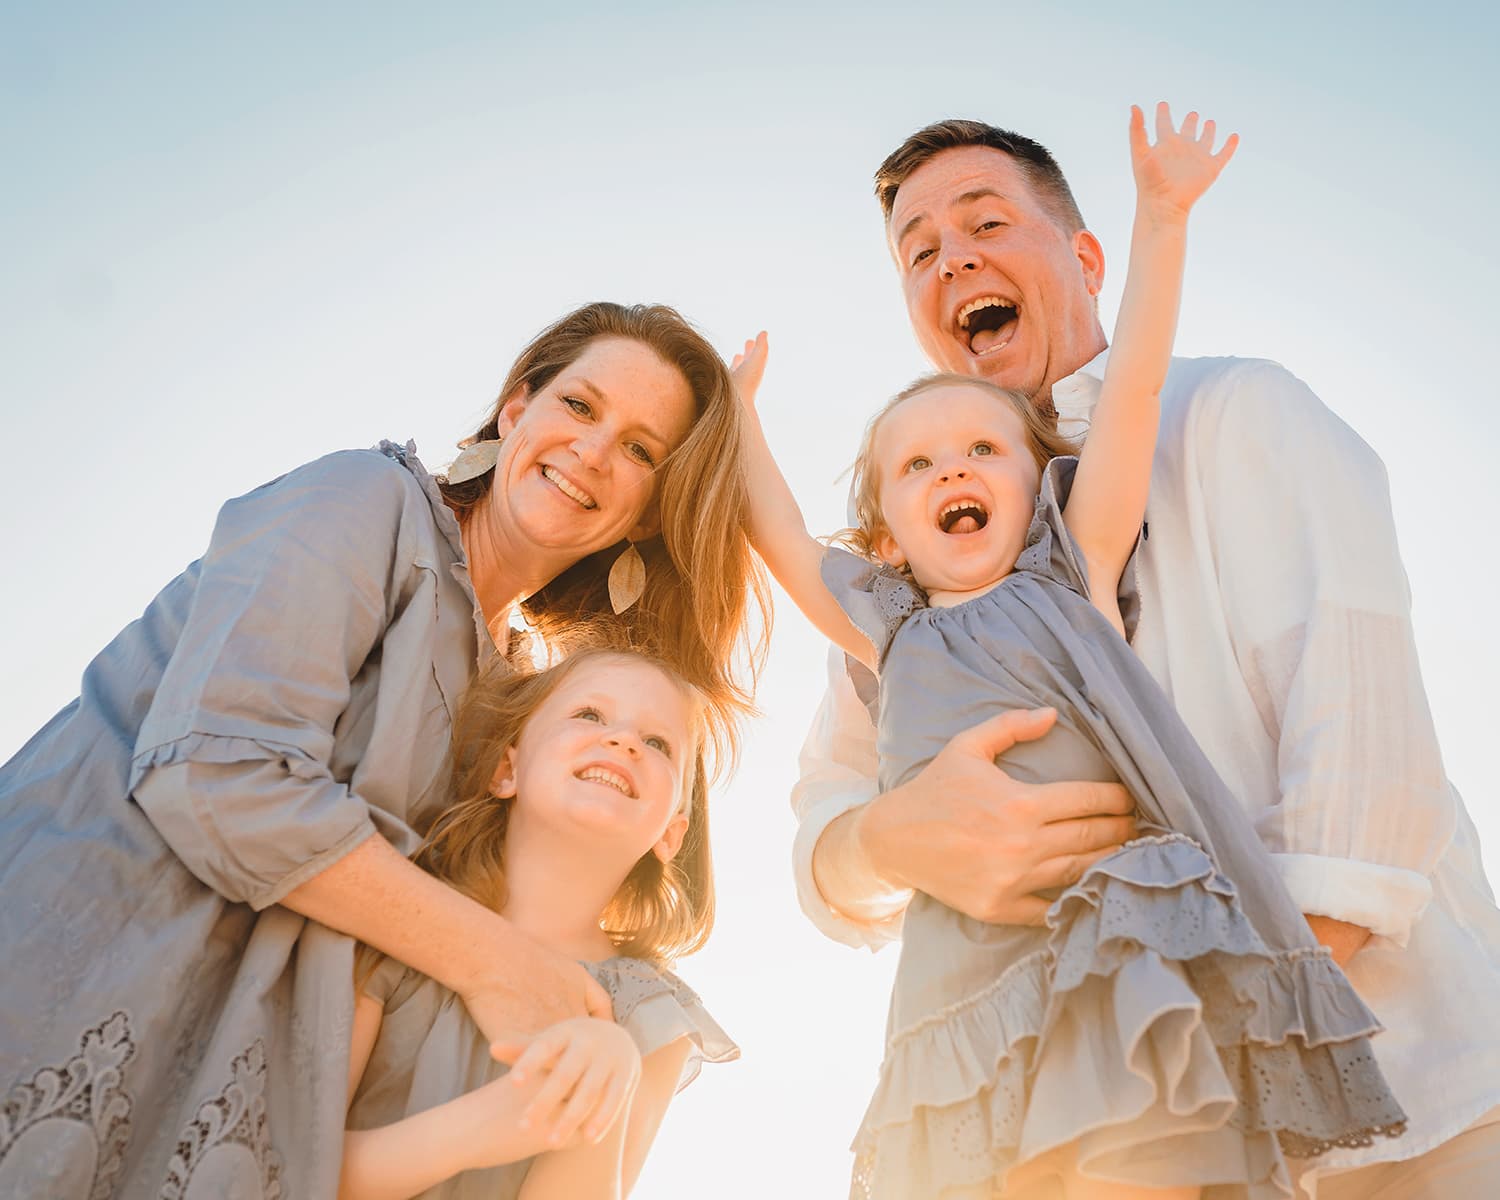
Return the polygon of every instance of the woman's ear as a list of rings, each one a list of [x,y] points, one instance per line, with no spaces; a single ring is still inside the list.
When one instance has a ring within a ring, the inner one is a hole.
[[[491,780],[490,789],[492,795],[501,799],[511,799],[517,795],[516,763],[515,746],[507,746]]]
[[[521,383],[502,403],[496,417],[499,437],[503,439],[514,429],[530,398],[530,391],[527,384]]]
[[[663,863],[670,862],[680,850],[689,824],[687,815],[679,813],[669,823],[661,838],[652,848],[651,853],[655,854]]]
[[[637,524],[626,535],[631,542],[641,542],[656,536],[660,531],[660,514],[658,497],[654,496],[641,515]]]

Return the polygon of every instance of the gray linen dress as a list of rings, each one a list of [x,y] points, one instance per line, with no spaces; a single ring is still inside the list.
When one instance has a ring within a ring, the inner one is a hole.
[[[0,1196],[76,1198],[319,1198],[336,1192],[344,1121],[352,998],[352,941],[277,905],[277,901],[377,830],[407,853],[442,801],[452,713],[483,655],[494,653],[473,600],[456,522],[410,447],[383,443],[377,450],[336,452],[226,504],[206,551],[86,668],[80,694],[0,770]]]
[[[951,608],[928,608],[919,589],[894,573],[836,549],[824,558],[823,579],[880,654],[877,736],[880,787],[885,790],[909,780],[958,732],[1008,709],[1055,706],[1059,722],[1042,740],[1015,746],[997,759],[1010,775],[1026,781],[1119,780],[1131,791],[1147,834],[1096,865],[1055,901],[1040,929],[981,923],[918,893],[907,912],[879,1083],[855,1141],[853,1196],[861,1200],[1051,1196],[1060,1149],[1074,1142],[1084,1171],[1125,1184],[1204,1186],[1205,1200],[1268,1200],[1293,1196],[1285,1154],[1302,1157],[1400,1132],[1405,1116],[1385,1085],[1366,1038],[1380,1028],[1286,894],[1254,829],[1145,668],[1088,598],[1086,568],[1060,516],[1078,460],[1067,456],[1050,463],[1017,569],[990,592]],[[1140,611],[1131,569],[1119,594],[1127,631]]]
[[[491,1059],[488,1043],[455,994],[432,979],[385,958],[361,989],[382,1003],[385,1010],[379,1034],[348,1112],[348,1129],[375,1129],[445,1103],[506,1074],[509,1068]],[[679,1084],[679,1090],[696,1076],[703,1062],[724,1062],[738,1057],[740,1051],[703,1007],[697,995],[675,975],[638,958],[618,957],[585,966],[610,994],[616,1021],[631,1034],[643,1057],[685,1036],[693,1045]],[[533,1159],[493,1168],[465,1172],[420,1194],[420,1200],[515,1200]]]

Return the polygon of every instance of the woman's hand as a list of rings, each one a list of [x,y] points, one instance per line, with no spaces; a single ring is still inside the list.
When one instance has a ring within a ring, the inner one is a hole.
[[[1148,142],[1143,111],[1132,105],[1129,135],[1139,210],[1158,219],[1183,219],[1194,204],[1216,179],[1238,146],[1238,134],[1231,134],[1217,154],[1213,153],[1215,122],[1206,120],[1200,129],[1198,112],[1188,112],[1180,131],[1174,130],[1168,105],[1162,101],[1156,108],[1156,143]]]
[[[521,1118],[522,1127],[534,1130],[547,1149],[554,1150],[579,1142],[597,1142],[615,1125],[641,1078],[641,1056],[628,1032],[610,1022],[589,1017],[558,1022],[528,1042],[516,1040],[492,1042],[491,1053],[497,1060],[514,1064],[504,1082],[523,1090],[540,1081]]]
[[[747,340],[742,351],[734,356],[730,364],[730,371],[743,405],[747,411],[754,412],[756,395],[762,380],[768,356],[768,339],[765,331],[760,331],[754,340]]]
[[[516,933],[513,950],[505,955],[498,973],[458,992],[467,1010],[486,1037],[492,1041],[513,1042],[572,1018],[590,1017],[612,1022],[612,1010],[608,994],[578,963]]]

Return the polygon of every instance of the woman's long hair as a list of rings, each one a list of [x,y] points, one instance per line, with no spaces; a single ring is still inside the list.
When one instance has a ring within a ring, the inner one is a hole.
[[[664,659],[706,699],[717,745],[732,753],[738,719],[752,711],[753,685],[765,658],[770,626],[770,602],[764,573],[748,541],[748,503],[742,463],[743,415],[727,366],[703,337],[671,307],[593,302],[571,312],[538,334],[524,349],[505,380],[491,414],[464,444],[498,438],[498,419],[505,402],[523,388],[534,396],[599,338],[627,338],[644,344],[683,374],[695,402],[695,421],[683,442],[656,469],[660,533],[636,545],[646,565],[646,592],[621,618],[633,643]],[[525,616],[549,642],[565,639],[570,626],[598,614],[610,614],[607,573],[627,543],[623,541],[580,560],[522,603]],[[462,519],[491,491],[492,471],[457,485],[439,479],[446,498]]]

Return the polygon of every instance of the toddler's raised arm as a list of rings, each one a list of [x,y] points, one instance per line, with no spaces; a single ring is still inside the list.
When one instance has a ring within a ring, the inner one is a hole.
[[[1214,121],[1199,122],[1198,113],[1190,112],[1176,131],[1166,102],[1156,106],[1156,144],[1149,143],[1142,110],[1132,105],[1129,138],[1138,197],[1128,271],[1104,381],[1063,518],[1085,556],[1096,603],[1110,616],[1115,588],[1136,541],[1145,512],[1159,419],[1159,395],[1169,364],[1180,302],[1188,212],[1214,181],[1237,147],[1238,135],[1231,135],[1217,154],[1213,152]]]
[[[768,354],[767,336],[763,331],[734,358],[732,369],[746,415],[746,474],[750,508],[752,542],[769,569],[797,606],[822,633],[856,659],[875,669],[875,650],[868,638],[853,624],[823,581],[821,569],[825,546],[808,533],[803,515],[767,444],[754,403]]]

